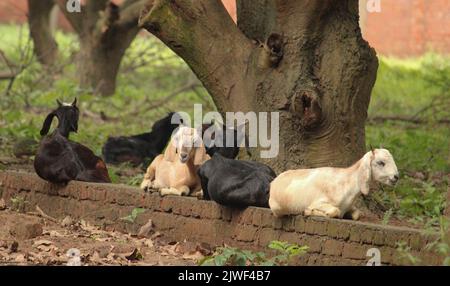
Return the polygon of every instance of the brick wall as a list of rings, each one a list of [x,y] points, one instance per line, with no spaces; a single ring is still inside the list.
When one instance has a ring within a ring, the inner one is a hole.
[[[366,16],[364,29],[364,36],[368,41],[380,54],[400,56],[417,56],[431,50],[443,53],[450,53],[450,1],[446,0],[381,0],[381,13],[367,13]],[[367,0],[362,0],[360,5],[364,5]]]
[[[0,175],[0,195],[8,204],[13,196],[23,196],[27,202],[26,207],[32,211],[37,203],[45,212],[54,217],[62,218],[67,215],[84,219],[107,229],[115,229],[132,233],[137,232],[140,226],[152,219],[156,229],[168,238],[179,241],[186,240],[198,242],[204,242],[214,245],[226,244],[243,248],[263,250],[271,240],[281,240],[309,246],[309,253],[296,262],[302,265],[365,265],[367,261],[366,250],[375,247],[381,250],[381,262],[386,265],[397,265],[405,263],[399,258],[396,248],[397,242],[404,241],[411,247],[412,253],[422,258],[424,264],[440,264],[439,258],[422,250],[429,240],[418,230],[401,227],[385,226],[352,221],[320,218],[307,218],[300,216],[277,219],[273,217],[269,209],[251,207],[241,211],[219,206],[213,202],[187,197],[161,197],[157,194],[145,194],[136,188],[109,184],[94,184],[78,182],[71,182],[65,187],[52,185],[40,179],[34,174],[4,171]],[[130,214],[134,207],[144,208],[145,212],[139,215],[133,224],[119,219]]]

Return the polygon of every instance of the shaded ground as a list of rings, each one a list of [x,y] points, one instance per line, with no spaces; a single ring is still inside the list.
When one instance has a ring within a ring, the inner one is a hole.
[[[27,214],[19,213],[10,209],[3,209],[0,201],[0,265],[65,265],[79,261],[83,265],[195,265],[198,260],[211,252],[208,245],[201,245],[185,242],[171,242],[165,241],[163,236],[157,232],[153,232],[149,227],[149,234],[140,237],[132,236],[114,231],[104,231],[83,221],[73,221],[69,216],[61,221],[43,217],[38,214]],[[68,257],[68,252],[72,253],[73,257]]]

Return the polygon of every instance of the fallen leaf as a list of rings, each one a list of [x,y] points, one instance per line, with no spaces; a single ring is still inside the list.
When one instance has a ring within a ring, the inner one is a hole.
[[[53,230],[50,230],[48,234],[49,234],[50,237],[64,237],[64,235],[63,235],[57,231]]]
[[[26,259],[24,255],[22,254],[18,254],[15,258],[15,262],[19,263],[23,263],[26,262]]]
[[[61,224],[63,227],[67,227],[72,225],[74,223],[73,219],[69,216],[67,216],[62,220]]]
[[[43,240],[38,240],[33,243],[33,246],[45,245],[48,246],[53,244],[53,242],[48,240],[42,239]]]
[[[183,254],[182,258],[185,259],[189,260],[193,260],[198,261],[204,258],[204,257],[200,251],[193,251],[195,252],[190,252]]]
[[[9,253],[13,253],[17,252],[19,245],[20,244],[16,241],[15,241],[10,245],[9,249]]]
[[[148,246],[146,247],[152,248],[154,247],[154,243],[153,240],[149,239],[145,239],[143,243],[143,245]]]
[[[153,228],[153,223],[151,219],[149,219],[147,223],[141,227],[137,235],[137,236],[141,238],[142,237],[147,237],[149,233]]]
[[[1,198],[0,201],[0,210],[5,210],[6,208],[7,207],[5,202],[3,198]]]
[[[127,256],[125,256],[126,259],[132,261],[142,260],[143,259],[143,255],[140,252],[138,248],[135,248],[131,254]]]

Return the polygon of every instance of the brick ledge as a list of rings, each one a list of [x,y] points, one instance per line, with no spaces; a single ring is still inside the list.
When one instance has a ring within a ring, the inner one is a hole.
[[[280,219],[274,218],[269,209],[251,207],[244,210],[236,210],[221,206],[213,202],[200,200],[190,197],[161,197],[156,193],[147,194],[134,187],[112,184],[98,184],[72,181],[67,186],[53,185],[41,179],[36,174],[14,171],[0,171],[0,195],[8,204],[11,198],[18,195],[24,197],[27,202],[26,208],[32,210],[37,204],[49,215],[60,218],[69,215],[109,228],[113,228],[134,233],[151,218],[154,222],[155,228],[169,238],[179,240],[201,241],[214,245],[226,244],[236,246],[262,250],[272,240],[282,240],[309,246],[309,253],[296,262],[303,265],[365,265],[368,259],[366,255],[367,250],[374,247],[380,249],[382,263],[388,265],[400,265],[405,263],[399,259],[396,249],[397,242],[402,241],[406,242],[414,255],[420,256],[425,264],[440,264],[440,259],[433,254],[424,252],[423,248],[429,241],[420,230],[404,227],[381,225],[356,221],[297,216],[287,217]],[[145,212],[139,215],[134,223],[127,223],[119,218],[129,215],[134,207],[144,208]]]

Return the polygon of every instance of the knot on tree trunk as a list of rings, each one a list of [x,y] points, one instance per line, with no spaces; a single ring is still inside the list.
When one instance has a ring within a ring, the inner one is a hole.
[[[310,90],[303,90],[296,93],[291,99],[291,113],[296,117],[300,119],[300,123],[302,127],[308,130],[313,129],[319,125],[322,120],[322,111],[320,103],[320,99],[316,91]]]
[[[259,62],[258,64],[260,68],[276,68],[279,64],[283,57],[284,51],[284,41],[281,35],[276,33],[272,33],[267,39],[265,43],[262,46],[262,50],[259,57]]]

